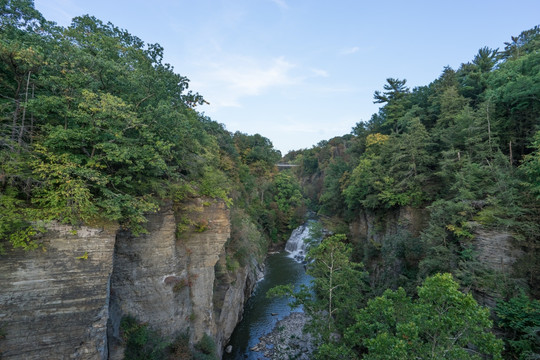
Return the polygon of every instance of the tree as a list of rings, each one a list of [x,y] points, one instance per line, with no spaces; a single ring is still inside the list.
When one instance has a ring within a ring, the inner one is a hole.
[[[324,333],[328,336],[338,328],[342,327],[350,311],[360,304],[366,291],[364,281],[367,274],[360,270],[364,265],[351,261],[352,247],[345,243],[346,236],[338,234],[326,238],[318,246],[314,246],[308,253],[308,259],[312,260],[307,269],[307,273],[314,277],[313,286],[316,296],[316,305],[313,310],[325,313],[319,318],[327,327]]]
[[[305,206],[304,198],[302,194],[300,186],[294,177],[285,172],[280,172],[275,178],[273,184],[273,203],[277,204],[278,218],[278,225],[282,234],[299,226],[305,211]]]
[[[336,341],[336,335],[341,333],[351,324],[352,314],[356,308],[364,304],[367,291],[366,272],[362,271],[362,264],[351,261],[352,246],[345,243],[346,235],[338,234],[325,238],[319,245],[311,247],[307,256],[308,263],[307,274],[313,276],[311,287],[303,286],[296,294],[291,285],[279,286],[270,290],[267,296],[289,296],[295,300],[290,304],[293,309],[302,304],[304,309],[311,317],[307,329],[319,339],[322,351],[327,352],[339,345]],[[325,358],[322,354],[319,358]]]
[[[517,58],[525,54],[532,52],[540,47],[540,26],[535,26],[534,28],[524,31],[518,36],[511,36],[511,42],[505,42],[505,48],[501,55],[501,59],[507,60]]]
[[[383,85],[385,92],[383,93],[377,90],[374,94],[374,103],[388,103],[394,100],[402,98],[405,94],[409,92],[409,88],[405,86],[407,80],[403,79],[403,80],[391,78],[386,78],[387,84]]]
[[[387,83],[383,87],[385,91],[382,93],[379,91],[375,91],[374,96],[374,103],[386,104],[382,109],[382,115],[384,118],[384,129],[397,131],[397,120],[402,116],[403,116],[408,107],[407,97],[410,93],[409,88],[405,86],[406,80],[395,79],[393,78],[386,79]]]
[[[498,49],[491,49],[487,47],[482,47],[478,52],[471,63],[463,64],[461,66],[457,73],[459,79],[461,84],[460,91],[464,96],[472,100],[474,104],[476,104],[479,96],[487,89],[487,79],[490,72],[497,62]]]
[[[486,94],[486,103],[490,103],[490,121],[497,124],[499,132],[501,146],[512,156],[512,163],[528,153],[530,140],[538,130],[538,114],[540,110],[539,96],[540,92],[540,52],[536,51],[523,55],[518,58],[507,61],[499,65],[497,70],[490,74],[488,81],[489,90]]]
[[[537,199],[540,199],[540,131],[538,131],[535,136],[533,144],[533,152],[525,156],[523,163],[520,167],[522,171],[526,174],[528,181],[528,185],[531,190],[535,195]]]
[[[431,157],[427,149],[431,142],[429,134],[417,115],[415,117],[418,107],[415,106],[397,121],[404,132],[392,134],[390,139],[388,148],[384,158],[387,163],[392,182],[387,182],[378,195],[380,201],[390,206],[398,205],[402,206],[407,205],[419,206],[427,197],[424,190],[425,184],[429,178],[429,174],[428,167],[431,161]]]
[[[348,174],[351,169],[349,168],[350,164],[339,158],[329,164],[326,170],[323,187],[323,192],[320,198],[321,206],[320,213],[331,216],[339,215],[343,216],[346,208],[344,205],[344,201],[341,188],[342,188],[344,174]]]
[[[519,296],[514,297],[506,301],[499,302],[495,310],[498,318],[498,325],[504,329],[507,333],[507,341],[509,345],[508,351],[513,355],[515,355],[524,360],[536,358],[540,355],[540,338],[539,334],[540,328],[540,301],[535,299],[529,299],[522,291]]]
[[[438,274],[425,280],[422,286],[418,287],[418,299],[410,299],[402,288],[396,291],[388,290],[381,296],[369,301],[367,307],[359,311],[356,317],[356,323],[345,332],[345,342],[364,353],[363,359],[453,359],[457,360],[474,359],[482,359],[484,355],[491,355],[495,359],[501,359],[502,341],[496,339],[490,331],[492,323],[489,317],[489,310],[478,305],[471,294],[464,294],[458,290],[459,286],[452,278],[451,274]]]

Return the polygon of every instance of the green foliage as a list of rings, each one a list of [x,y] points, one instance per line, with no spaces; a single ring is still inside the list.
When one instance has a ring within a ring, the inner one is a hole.
[[[275,190],[273,200],[277,206],[278,214],[278,220],[281,216],[281,224],[278,225],[282,228],[286,227],[287,229],[291,230],[299,226],[303,218],[303,214],[305,210],[304,205],[304,198],[302,194],[300,186],[295,178],[284,172],[281,172],[275,177],[273,185]]]
[[[364,260],[368,270],[371,270],[370,264],[374,267],[381,267],[382,271],[372,275],[370,284],[373,292],[380,295],[386,289],[395,289],[399,287],[404,287],[408,294],[412,294],[416,288],[420,261],[424,258],[426,250],[423,242],[406,230],[400,230],[395,234],[385,236],[381,241],[378,258],[370,254],[367,248]]]
[[[229,179],[227,178],[225,174],[218,170],[209,167],[205,167],[202,178],[200,181],[200,185],[199,194],[213,198],[218,198],[224,201],[229,208],[233,203],[231,198],[228,195],[230,191]]]
[[[292,152],[285,159],[300,165],[294,171],[302,183],[309,183],[306,193],[315,203],[311,206],[322,215],[339,217],[338,221],[350,226],[351,232],[367,233],[367,239],[361,238],[355,252],[372,271],[369,279],[375,294],[386,288],[404,287],[411,296],[417,284],[438,273],[453,273],[463,286],[484,293],[503,295],[514,291],[513,286],[528,290],[537,297],[540,271],[538,264],[540,177],[540,133],[538,128],[540,83],[540,34],[538,26],[512,38],[502,52],[485,47],[480,49],[471,62],[463,64],[456,70],[446,67],[440,77],[427,86],[408,89],[405,80],[389,78],[381,91],[375,91],[374,101],[382,105],[368,122],[355,124],[351,135],[322,141],[311,149]],[[524,254],[513,267],[514,272],[491,270],[478,256],[479,252],[475,245],[475,237],[485,229],[511,234]],[[399,328],[384,334],[369,344],[374,354],[371,358],[406,358],[422,347],[397,336],[398,331],[413,340],[422,327],[404,319]],[[404,207],[425,208],[429,217],[415,236],[400,231],[402,224],[377,226],[394,220],[392,216]],[[321,346],[321,358],[333,358],[332,352],[345,354],[342,342]],[[447,357],[460,358],[474,357],[471,349],[448,352]],[[475,308],[465,299],[460,299],[465,307]],[[408,300],[414,308],[419,304],[414,300]],[[377,219],[384,213],[386,220]]]
[[[532,144],[533,152],[525,156],[523,162],[520,167],[522,171],[526,174],[527,178],[527,184],[530,188],[532,192],[536,195],[537,199],[540,199],[540,130],[535,135],[534,140]]]
[[[33,220],[56,220],[73,225],[115,223],[137,234],[145,231],[146,214],[158,211],[160,205],[171,200],[177,208],[191,198],[203,196],[222,200],[231,208],[236,200],[238,207],[253,208],[247,214],[267,236],[286,237],[288,218],[297,218],[298,207],[279,197],[279,207],[290,206],[281,213],[269,207],[277,190],[272,186],[276,163],[281,156],[268,139],[260,135],[232,134],[221,125],[196,111],[195,107],[205,102],[201,96],[188,90],[189,79],[173,72],[172,66],[163,62],[163,48],[158,44],[149,44],[110,23],[106,24],[90,15],[74,18],[70,27],[64,28],[49,23],[34,9],[31,1],[8,0],[1,4],[0,54],[0,160],[3,164],[0,176],[2,195],[0,234],[2,241],[29,249],[35,249]],[[182,223],[179,232],[194,224]],[[206,227],[198,226],[200,232]]]
[[[124,316],[121,321],[120,327],[121,336],[125,343],[125,348],[124,355],[125,359],[142,360],[217,360],[217,350],[213,339],[209,335],[204,334],[201,340],[193,346],[191,346],[189,332],[184,332],[178,335],[173,341],[169,341],[161,337],[159,333],[152,329],[146,324],[140,322],[132,316]]]
[[[204,334],[201,340],[195,345],[195,349],[199,352],[195,352],[193,358],[196,360],[217,360],[217,352],[216,345],[213,340],[208,334]]]
[[[430,217],[421,233],[422,249],[416,279],[410,268],[403,267],[397,262],[395,278],[401,279],[408,289],[423,279],[438,272],[454,272],[465,284],[487,290],[502,276],[484,268],[471,251],[471,242],[479,228],[495,229],[511,233],[528,254],[505,284],[515,283],[519,279],[527,279],[527,285],[534,293],[538,293],[538,265],[534,258],[538,248],[538,209],[540,176],[538,127],[540,82],[539,26],[512,38],[503,51],[482,47],[470,62],[463,64],[456,70],[446,67],[439,78],[426,86],[408,89],[405,80],[389,78],[381,91],[375,91],[374,100],[382,106],[368,122],[355,124],[351,135],[322,141],[311,149],[292,152],[285,157],[300,166],[295,170],[302,183],[309,183],[308,194],[315,202],[312,206],[322,215],[339,217],[350,224],[357,219],[401,207],[428,208]],[[381,252],[381,242],[376,241],[365,247],[366,263],[375,266],[386,258]],[[371,275],[372,281],[386,283],[378,272]],[[381,229],[368,230],[377,238],[382,238]]]
[[[458,289],[458,285],[449,274],[438,274],[427,279],[418,290],[418,299],[412,300],[401,287],[398,291],[387,290],[382,296],[369,301],[367,307],[359,311],[356,317],[356,323],[345,332],[345,343],[362,350],[364,359],[410,359],[425,358],[466,359],[482,359],[483,354],[488,354],[497,359],[501,359],[502,344],[489,330],[492,326],[488,309],[480,307],[470,294],[463,294]]]
[[[426,200],[427,196],[423,189],[427,180],[428,166],[432,160],[426,148],[430,145],[429,135],[419,118],[415,115],[418,109],[413,108],[397,121],[402,132],[386,135],[377,133],[368,135],[366,139],[366,151],[360,158],[357,166],[353,171],[343,191],[346,203],[352,211],[359,208],[359,206],[370,209],[408,205],[419,206]],[[320,200],[324,200],[323,195]]]
[[[354,360],[359,358],[352,350],[348,348],[344,345],[337,343],[322,343],[317,349],[315,355],[315,359],[320,360],[340,360],[345,359]]]
[[[368,292],[366,283],[367,273],[362,271],[363,264],[351,261],[352,247],[345,243],[346,237],[342,235],[334,235],[325,239],[317,246],[311,247],[306,258],[313,261],[307,267],[307,274],[314,276],[313,288],[316,298],[310,310],[313,314],[318,313],[314,317],[313,324],[315,328],[320,327],[319,331],[323,334],[323,338],[326,342],[330,341],[331,335],[337,329],[344,329],[350,320],[351,311],[364,301],[364,295]],[[321,312],[326,312],[323,317]]]
[[[227,253],[226,262],[227,270],[233,272],[240,268],[245,266],[254,260],[258,262],[263,261],[267,249],[268,243],[263,231],[249,216],[244,210],[238,209],[231,209],[231,230],[230,239],[226,245]]]
[[[150,328],[147,324],[139,323],[134,317],[126,316],[121,319],[120,327],[121,335],[126,345],[124,353],[124,357],[127,359],[140,360],[155,360],[166,359],[168,343],[162,339],[158,333]]]
[[[537,358],[540,354],[538,349],[540,349],[540,301],[536,299],[530,299],[523,292],[519,295],[507,301],[502,301],[498,303],[495,310],[498,318],[498,325],[507,331],[508,353],[514,358],[525,359],[532,359]]]
[[[7,187],[4,192],[0,196],[0,226],[0,255],[5,254],[6,250],[2,242],[7,241],[14,248],[22,248],[25,250],[32,250],[37,249],[40,245],[39,241],[34,236],[43,231],[40,227],[30,224],[27,212],[25,210],[23,201],[17,198],[17,191],[12,187]]]
[[[309,314],[311,319],[307,327],[309,331],[313,333],[320,343],[323,353],[319,354],[319,358],[326,358],[324,354],[340,344],[335,343],[333,334],[343,331],[350,324],[352,311],[365,302],[364,296],[367,292],[366,278],[367,274],[361,270],[363,265],[350,260],[352,247],[344,242],[347,238],[343,235],[334,235],[325,239],[317,246],[312,246],[307,255],[308,262],[307,273],[313,277],[311,288],[304,286],[295,292],[293,286],[289,284],[275,287],[268,291],[267,296],[284,296],[292,298],[291,307],[294,308],[301,304],[305,311]]]
[[[234,141],[243,162],[260,172],[268,171],[272,169],[281,157],[281,153],[273,148],[270,140],[258,134],[252,135],[251,136],[238,132],[234,133]]]
[[[170,348],[170,353],[169,360],[192,360],[193,358],[192,350],[190,346],[189,337],[189,332],[184,332],[177,336],[174,340],[170,345],[169,350]]]
[[[449,272],[457,267],[457,259],[460,240],[467,241],[471,236],[468,230],[468,224],[472,211],[471,205],[466,202],[459,202],[439,200],[433,203],[428,209],[430,210],[430,220],[427,227],[422,233],[421,238],[427,251],[426,256],[419,264],[420,272],[420,276],[424,278],[439,272]]]
[[[344,211],[346,208],[344,205],[344,200],[342,192],[342,187],[348,174],[353,169],[350,169],[350,165],[341,159],[337,159],[339,160],[330,162],[326,170],[323,187],[323,191],[320,197],[321,207],[318,213],[330,216],[337,215],[344,215]]]
[[[235,272],[240,268],[240,264],[238,260],[234,258],[230,257],[227,257],[226,260],[226,267],[229,272]]]

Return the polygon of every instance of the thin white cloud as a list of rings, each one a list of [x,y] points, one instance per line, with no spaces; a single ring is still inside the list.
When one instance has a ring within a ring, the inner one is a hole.
[[[314,68],[310,68],[311,72],[317,77],[329,77],[329,75],[327,71],[320,69]]]
[[[321,130],[320,128],[316,128],[312,125],[304,122],[294,122],[296,123],[291,123],[281,124],[277,126],[280,132],[286,133],[289,134],[304,134],[308,133],[311,134],[315,133],[319,133]]]
[[[357,46],[352,47],[343,49],[340,53],[342,55],[350,55],[356,53],[360,51],[360,48]]]
[[[288,6],[286,2],[284,1],[286,0],[270,0],[277,5],[282,9],[288,9]]]
[[[293,76],[292,71],[296,66],[288,61],[283,57],[279,57],[268,61],[263,61],[252,58],[235,56],[216,62],[210,62],[205,65],[204,76],[198,76],[198,81],[193,81],[190,87],[204,95],[207,100],[214,106],[221,107],[240,107],[242,98],[259,95],[271,88],[290,86],[300,83],[302,79]]]
[[[237,66],[226,68],[218,68],[214,75],[216,79],[221,80],[229,84],[229,87],[236,90],[241,94],[248,95],[257,95],[269,87],[294,84],[296,81],[290,76],[289,71],[295,66],[288,62],[282,57],[272,60],[270,65],[264,66],[252,60],[249,60]]]
[[[356,115],[341,115],[334,119],[329,123],[326,121],[313,121],[313,119],[308,121],[304,118],[296,118],[290,115],[284,117],[284,121],[278,124],[274,124],[271,126],[281,133],[284,133],[300,135],[305,134],[329,134],[329,136],[338,136],[335,134],[342,135],[348,133],[351,127],[355,125],[359,120]]]

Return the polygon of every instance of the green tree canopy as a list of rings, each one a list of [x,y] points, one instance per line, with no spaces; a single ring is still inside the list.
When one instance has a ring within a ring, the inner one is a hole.
[[[482,359],[484,355],[491,355],[495,359],[501,359],[502,343],[490,331],[492,323],[489,317],[489,310],[478,305],[471,295],[460,292],[456,283],[450,274],[438,274],[427,279],[418,289],[418,299],[410,299],[401,288],[396,291],[388,290],[381,296],[369,301],[367,307],[359,311],[355,325],[346,331],[346,342],[360,350],[363,359],[453,359],[457,360],[472,359]]]

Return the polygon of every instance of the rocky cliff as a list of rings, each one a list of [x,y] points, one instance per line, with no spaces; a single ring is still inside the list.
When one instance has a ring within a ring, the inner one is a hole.
[[[64,225],[50,224],[43,240],[44,249],[32,252],[14,251],[0,258],[0,327],[5,336],[0,342],[0,352],[2,359],[107,359],[107,322],[109,315],[109,279],[112,272],[115,232],[86,227],[74,228]]]
[[[189,330],[193,344],[207,334],[215,340],[219,354],[241,316],[244,302],[251,292],[257,277],[256,265],[252,262],[231,272],[226,269],[226,244],[230,236],[230,215],[225,203],[199,199],[195,199],[178,210],[166,205],[161,212],[148,216],[147,234],[135,236],[125,231],[114,232],[84,227],[75,229],[68,226],[51,225],[43,241],[46,251],[29,252],[13,251],[0,259],[0,325],[5,337],[0,343],[0,352],[5,359],[123,359],[123,346],[119,326],[123,315],[130,315],[147,324],[167,339]]]
[[[225,245],[230,235],[229,211],[223,202],[213,202],[197,199],[183,206],[180,211],[174,211],[170,208],[149,217],[148,234],[133,238],[129,233],[119,233],[115,246],[114,269],[111,281],[111,314],[110,327],[111,359],[122,359],[123,349],[119,329],[120,320],[125,315],[133,315],[139,320],[162,332],[162,336],[170,338],[189,329],[192,342],[198,342],[206,333],[215,339],[218,349],[227,341],[240,317],[244,302],[246,291],[250,293],[253,283],[254,272],[248,267],[240,269],[234,274],[227,274],[227,278],[233,276],[235,281],[225,281],[220,308],[215,307],[216,268],[219,258],[225,256]],[[185,224],[188,218],[189,225],[177,236],[178,224]]]
[[[358,217],[350,223],[349,228],[352,240],[360,244],[359,248],[363,250],[363,260],[370,274],[372,286],[381,285],[395,287],[401,285],[399,278],[410,269],[410,265],[416,266],[421,259],[419,248],[415,249],[421,241],[420,236],[429,219],[429,212],[425,209],[403,207],[394,209],[378,214],[365,211],[360,213]],[[477,266],[492,273],[494,278],[498,276],[503,280],[513,276],[515,266],[524,253],[515,240],[513,234],[503,229],[488,229],[478,223],[470,222],[469,226],[473,236],[463,245],[472,246]],[[489,287],[472,287],[476,298],[484,305],[495,306],[495,298],[500,295],[495,287],[491,283]]]
[[[406,230],[416,237],[424,227],[428,219],[428,214],[425,209],[421,209],[409,207],[401,207],[396,209],[386,211],[383,216],[366,211],[362,211],[356,219],[350,223],[349,230],[353,239],[357,241],[364,241],[371,240],[379,242],[386,236],[394,234],[401,230]]]

